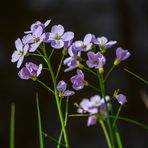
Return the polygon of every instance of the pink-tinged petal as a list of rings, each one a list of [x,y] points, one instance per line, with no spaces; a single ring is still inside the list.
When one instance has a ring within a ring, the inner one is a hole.
[[[85,45],[87,45],[91,42],[92,38],[92,34],[88,34],[84,37],[84,41],[83,39]]]
[[[38,67],[37,73],[37,77],[40,75],[42,70],[43,66],[41,63]]]
[[[47,20],[44,24],[45,27],[47,27],[51,21],[52,20]]]
[[[21,69],[18,74],[21,79],[25,79],[26,80],[30,79],[30,74],[27,68],[26,69],[25,67]]]
[[[94,116],[90,116],[88,117],[87,126],[95,125],[97,122],[97,118]]]
[[[60,49],[60,48],[64,47],[64,42],[61,40],[53,40],[55,41],[51,41],[51,46],[56,49]]]
[[[21,40],[20,39],[19,37],[15,42],[15,46],[17,50],[22,50],[23,49],[23,45]]]
[[[65,92],[64,90],[63,97],[67,96],[71,96],[75,94],[75,92],[73,91],[66,90]]]
[[[11,58],[11,62],[13,62],[13,63],[17,61],[18,61],[19,57],[20,59],[20,55],[19,51],[15,50],[17,51],[14,51]]]
[[[62,40],[65,41],[69,41],[73,39],[74,37],[74,33],[72,32],[65,32],[62,37]]]
[[[18,61],[17,64],[17,68],[20,68],[21,64],[22,65],[24,58],[24,56],[21,56]]]
[[[51,33],[52,33],[62,36],[64,32],[64,27],[61,25],[54,25],[51,29]]]

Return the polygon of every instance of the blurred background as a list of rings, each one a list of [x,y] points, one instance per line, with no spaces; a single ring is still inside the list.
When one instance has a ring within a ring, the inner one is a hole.
[[[148,86],[138,80],[131,75],[125,72],[122,68],[127,68],[139,75],[148,80],[148,7],[148,0],[142,0],[136,1],[134,0],[53,0],[7,0],[1,1],[0,8],[0,74],[0,142],[0,148],[9,148],[10,107],[13,101],[16,105],[16,148],[39,148],[37,117],[35,94],[37,90],[39,94],[39,100],[42,119],[42,123],[44,131],[54,138],[58,137],[60,130],[60,126],[54,97],[49,94],[46,90],[34,82],[30,81],[24,81],[18,78],[18,70],[15,64],[11,64],[11,55],[15,49],[14,42],[18,37],[22,38],[24,34],[23,32],[30,29],[30,25],[36,21],[39,20],[44,23],[47,19],[52,19],[52,22],[46,30],[50,31],[50,26],[57,24],[62,24],[65,28],[65,30],[75,32],[75,40],[82,39],[86,33],[92,33],[99,37],[105,36],[111,40],[115,40],[119,42],[108,53],[108,65],[111,66],[115,56],[115,50],[118,46],[122,46],[124,49],[128,49],[131,53],[131,57],[126,61],[121,64],[118,68],[114,70],[109,79],[107,84],[108,94],[112,95],[113,91],[118,88],[127,96],[128,102],[121,112],[121,116],[130,117],[143,123],[148,124],[148,111],[142,99],[148,99],[147,95],[148,91]],[[77,117],[68,119],[68,131],[72,148],[99,148],[97,147],[103,148],[107,147],[103,132],[98,125],[94,126],[88,128],[86,125],[87,119]],[[148,131],[141,128],[122,121],[118,121],[121,135],[123,142],[125,148],[148,148]],[[89,97],[97,93],[87,88],[84,91],[78,92],[75,96],[70,98],[70,114],[76,113],[76,108],[73,104],[80,101],[83,97]],[[56,144],[48,138],[45,138],[45,143],[46,147],[52,148],[56,147]],[[75,73],[71,72],[65,74],[61,74],[60,78],[67,81]],[[61,52],[56,52],[57,56],[53,60],[56,68]],[[41,79],[50,83],[49,76],[42,74]],[[88,79],[95,84],[97,84],[93,77]],[[119,105],[115,102],[115,111]]]

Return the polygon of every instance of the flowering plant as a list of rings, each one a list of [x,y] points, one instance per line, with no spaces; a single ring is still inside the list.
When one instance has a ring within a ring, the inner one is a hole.
[[[46,27],[50,24],[50,20],[47,20],[44,24],[39,21],[32,24],[29,31],[24,31],[25,35],[22,39],[18,38],[15,42],[16,50],[13,52],[11,60],[13,63],[17,61],[17,68],[20,68],[23,63],[24,58],[31,56],[42,58],[45,63],[40,64],[36,64],[31,62],[27,62],[23,68],[19,71],[18,76],[22,79],[26,80],[30,79],[40,84],[47,89],[50,93],[54,95],[56,103],[60,121],[62,129],[57,143],[57,148],[61,146],[62,136],[64,139],[64,146],[68,148],[71,147],[69,142],[66,128],[67,122],[68,117],[77,116],[87,116],[87,126],[93,126],[98,122],[101,126],[105,135],[106,140],[109,148],[123,147],[116,123],[121,109],[127,101],[126,96],[121,93],[119,93],[119,89],[115,90],[111,96],[107,95],[106,88],[106,82],[109,76],[113,69],[117,67],[121,62],[129,58],[130,52],[120,47],[116,48],[116,57],[109,71],[107,71],[104,67],[108,62],[106,58],[106,52],[109,52],[109,48],[110,48],[118,42],[114,41],[110,41],[105,37],[97,37],[90,33],[86,34],[83,40],[74,40],[74,33],[70,31],[66,32],[64,31],[64,27],[61,25],[56,25],[52,26],[50,32],[45,31]],[[84,98],[78,103],[76,102],[75,104],[78,114],[72,114],[68,113],[68,98],[81,90],[87,86],[92,89],[96,92],[93,96],[88,96],[88,98]],[[73,90],[68,90],[67,83],[59,78],[59,74],[61,71],[62,64],[65,68],[64,73],[74,70],[76,70],[76,74],[70,78],[72,85]],[[52,57],[56,49],[59,55],[61,53],[61,59],[58,66],[57,71],[53,71],[53,66],[51,60],[57,57]],[[44,72],[49,73],[52,80],[53,86],[47,85],[39,79],[40,75]],[[94,86],[94,85],[87,81],[86,72],[90,75],[94,76],[96,81],[98,81],[98,86]],[[44,147],[43,136],[43,132],[41,127],[41,123],[39,122],[40,143],[40,147],[43,148]],[[114,113],[113,108],[113,100],[117,100],[120,106],[117,113]],[[67,99],[65,115],[61,108],[61,104],[63,99]],[[50,44],[51,49],[47,49],[45,45]],[[37,98],[37,106],[39,112],[38,100]],[[40,113],[39,116],[40,121]]]

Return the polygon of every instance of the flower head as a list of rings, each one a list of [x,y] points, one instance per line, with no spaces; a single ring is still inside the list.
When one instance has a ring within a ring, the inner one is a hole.
[[[31,25],[30,30],[31,31],[26,31],[23,33],[28,34],[33,33],[38,27],[42,27],[42,29],[44,29],[48,26],[51,21],[52,20],[47,20],[44,24],[39,21],[37,21]]]
[[[70,57],[66,58],[63,63],[63,64],[68,66],[69,67],[65,69],[64,72],[67,72],[72,70],[76,68],[79,64],[79,59],[81,55],[81,51],[78,51],[73,43],[68,50],[68,55],[69,53]]]
[[[122,94],[118,94],[116,97],[116,98],[121,105],[122,105],[127,102],[126,96]]]
[[[57,86],[57,89],[59,93],[60,98],[61,97],[70,96],[75,94],[74,91],[72,91],[66,90],[67,86],[67,84],[62,80],[61,82],[60,80]]]
[[[89,33],[90,34],[88,34],[84,37],[83,41],[77,41],[74,43],[76,48],[78,49],[76,50],[82,51],[86,51],[90,50],[93,44],[92,45],[92,40],[94,36],[95,35],[93,35]]]
[[[95,39],[97,40],[94,40],[94,44],[98,45],[99,47],[103,47],[107,49],[108,48],[112,47],[113,45],[117,43],[117,41],[109,41],[109,43],[107,38],[103,36],[104,37],[99,37]]]
[[[31,79],[36,80],[37,77],[41,74],[42,68],[42,64],[41,64],[38,66],[35,64],[31,62],[29,62],[24,65],[27,67],[24,67],[20,70],[18,74],[21,79],[25,79],[26,80]]]
[[[27,45],[23,45],[22,41],[18,38],[15,42],[15,44],[16,50],[14,51],[12,55],[11,62],[17,62],[17,68],[19,68],[23,62],[24,58],[25,54],[26,55],[29,48],[29,46]]]
[[[89,68],[91,68],[95,67],[96,69],[100,68],[104,68],[103,67],[106,61],[105,57],[99,52],[95,54],[94,52],[89,52],[87,53],[88,59],[86,62],[86,64],[87,64]]]
[[[77,75],[76,75],[72,77],[70,78],[72,79],[70,79],[73,84],[72,86],[74,88],[72,89],[79,90],[84,88],[84,75],[82,71],[78,69],[77,70]]]
[[[60,49],[60,48],[64,47],[65,42],[71,41],[74,37],[74,33],[72,32],[65,32],[64,34],[64,27],[61,25],[55,25],[51,28],[51,32],[49,34],[48,32],[48,37],[46,37],[46,42],[51,42],[51,46],[56,49]]]

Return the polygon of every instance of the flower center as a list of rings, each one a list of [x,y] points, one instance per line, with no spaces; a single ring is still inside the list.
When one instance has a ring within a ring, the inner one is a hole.
[[[37,42],[40,40],[38,37],[34,37],[34,41]]]
[[[98,60],[94,60],[93,62],[95,65],[99,64],[99,61]]]
[[[61,36],[59,35],[55,35],[55,40],[60,40],[61,38]]]

